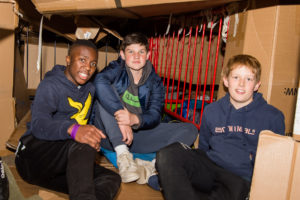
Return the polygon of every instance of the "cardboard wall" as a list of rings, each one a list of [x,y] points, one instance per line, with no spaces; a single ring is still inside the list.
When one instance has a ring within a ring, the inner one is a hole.
[[[15,126],[14,119],[15,121],[15,111],[14,106],[15,108],[15,103],[14,98],[0,98],[0,109],[2,114],[0,116],[0,124],[1,128],[0,139],[0,150],[6,149],[6,143],[8,140],[11,134],[14,130]]]
[[[300,192],[299,188],[300,180],[300,143],[296,141],[291,137],[287,136],[282,136],[274,133],[270,131],[262,131],[260,134],[253,175],[250,193],[250,200],[265,200],[269,199],[284,200],[296,200],[300,199]]]
[[[0,57],[1,63],[0,67],[1,71],[0,76],[0,109],[1,113],[0,120],[0,125],[1,129],[0,136],[0,150],[5,149],[5,144],[10,135],[14,129],[14,118],[15,114],[14,109],[14,99],[12,98],[13,86],[13,80],[14,58],[14,28],[16,24],[16,20],[15,16],[13,12],[12,5],[11,3],[0,3]]]
[[[9,1],[5,2],[0,2],[0,29],[13,30],[17,27],[18,23],[18,19],[17,15],[13,12],[14,5],[12,2],[8,2]]]
[[[284,6],[275,6],[251,10],[238,14],[239,20],[235,21],[235,15],[230,16],[230,24],[224,62],[225,65],[231,56],[238,54],[249,54],[255,57],[261,62],[262,66],[261,86],[259,90],[267,101],[269,103],[281,110],[285,114],[286,133],[291,135],[293,127],[296,100],[299,77],[300,65],[299,54],[300,56],[300,5],[288,5]],[[225,95],[225,91],[221,86],[218,93],[218,99]],[[220,85],[224,85],[221,80]],[[235,29],[237,34],[234,35]]]
[[[28,65],[27,62],[27,48],[25,43],[24,64],[24,74],[26,81],[28,80],[28,89],[36,89],[41,80],[43,79],[46,72],[52,69],[55,64],[65,65],[67,61],[65,61],[68,51],[68,44],[56,44],[56,49],[53,42],[53,44],[43,43],[42,48],[42,64],[41,70],[38,70],[36,66],[38,55],[38,44],[36,40],[33,40],[28,43]],[[111,61],[117,59],[118,53],[111,48],[108,49],[110,50],[106,53],[103,48],[98,51],[98,71],[100,71]]]

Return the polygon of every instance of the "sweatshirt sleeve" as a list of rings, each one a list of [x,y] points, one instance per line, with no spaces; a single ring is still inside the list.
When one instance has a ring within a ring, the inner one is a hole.
[[[199,146],[198,148],[204,151],[208,151],[209,149],[209,141],[211,134],[208,124],[208,122],[206,116],[206,112],[207,114],[206,110],[204,110],[201,124],[200,128],[199,137]]]
[[[116,61],[113,61],[101,72],[97,74],[94,80],[94,85],[96,89],[96,97],[106,110],[112,115],[117,111],[123,109],[123,106],[119,97],[114,90],[113,85],[114,80],[116,79],[120,72],[120,67],[121,69],[120,63]]]
[[[57,110],[59,98],[59,93],[54,84],[48,82],[42,81],[37,90],[34,101],[32,105],[31,112],[32,110],[32,116],[30,128],[32,134],[36,137],[40,139],[49,140],[60,140],[69,139],[70,137],[67,132],[67,129],[76,121],[68,119],[53,119],[53,115]]]
[[[271,124],[271,131],[273,131],[273,132],[281,135],[285,135],[285,124],[284,120],[285,121],[283,113],[280,110],[279,113],[276,115],[275,116],[273,122]]]

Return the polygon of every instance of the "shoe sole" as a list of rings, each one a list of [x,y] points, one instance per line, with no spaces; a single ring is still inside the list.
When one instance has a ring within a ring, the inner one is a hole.
[[[134,176],[130,178],[125,179],[121,177],[122,178],[122,182],[125,183],[127,183],[135,181],[139,179],[139,176],[137,175],[135,176]]]

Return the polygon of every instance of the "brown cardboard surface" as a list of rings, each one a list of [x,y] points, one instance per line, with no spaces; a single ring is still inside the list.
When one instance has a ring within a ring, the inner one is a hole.
[[[0,109],[2,114],[0,116],[0,125],[1,129],[0,138],[0,150],[2,150],[6,148],[6,142],[9,138],[15,127],[14,121],[15,117],[15,109],[14,111],[15,102],[13,98],[0,98]]]
[[[4,30],[0,29],[0,57],[1,63],[0,67],[1,71],[0,76],[0,98],[10,98],[12,97],[13,83],[13,79],[14,59],[14,31],[8,30]]]
[[[41,79],[43,79],[45,73],[53,68],[54,65],[57,64],[65,65],[66,61],[65,61],[68,50],[68,48],[67,44],[57,44],[55,49],[54,47],[54,43],[52,44],[43,44],[42,49],[42,61],[41,68],[39,71],[36,66],[38,55],[38,44],[35,42],[31,42],[33,43],[28,43],[28,71],[27,70],[27,47],[26,49],[25,47],[24,58],[24,72],[26,80],[27,78],[27,72],[28,74],[28,85],[28,89],[36,89]],[[25,46],[26,47],[27,43]]]
[[[226,45],[226,52],[224,62],[225,65],[231,56],[238,54],[249,54],[257,58],[260,62],[262,66],[261,86],[259,90],[263,95],[266,101],[282,111],[285,115],[286,133],[291,134],[293,126],[296,98],[296,90],[298,86],[299,74],[299,58],[300,51],[299,47],[300,39],[300,5],[289,5],[287,6],[275,6],[252,10],[238,14],[239,20],[236,30],[236,36],[234,33],[236,21],[234,15],[231,16],[230,26],[229,30],[228,41]],[[218,93],[218,98],[224,96],[225,92],[221,86]],[[223,84],[221,79],[220,85]]]
[[[13,3],[9,2],[0,2],[0,29],[4,29],[13,30],[17,27],[18,23],[18,19],[17,15],[13,12]]]
[[[256,157],[254,170],[251,187],[250,196],[250,200],[264,200],[268,199],[285,200],[294,200],[299,199],[300,192],[297,188],[299,187],[300,177],[300,172],[299,168],[300,160],[300,143],[296,142],[292,137],[286,136],[282,136],[274,133],[270,131],[262,131],[260,134]]]
[[[14,97],[16,102],[16,119],[17,123],[19,122],[30,108],[30,103],[31,103],[27,89],[27,85],[25,79],[23,71],[23,66],[22,59],[19,48],[15,48],[15,60],[14,75],[13,94]]]
[[[228,3],[239,1],[240,0],[158,0],[160,1],[154,0],[145,1],[133,0],[121,0],[117,1],[113,0],[73,0],[71,4],[69,0],[32,0],[32,1],[39,12],[45,14],[70,13],[74,14],[78,13],[82,14],[83,13],[91,15],[91,14],[109,16],[113,16],[133,18],[146,17],[165,15],[180,13],[195,12],[201,10],[207,9],[224,5]]]

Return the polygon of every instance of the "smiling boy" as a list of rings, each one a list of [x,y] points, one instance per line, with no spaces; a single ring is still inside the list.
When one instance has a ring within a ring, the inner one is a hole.
[[[96,75],[94,82],[96,89],[96,100],[94,108],[94,125],[99,128],[103,127],[104,132],[108,138],[101,141],[101,146],[105,148],[116,152],[119,172],[123,182],[130,182],[138,180],[138,183],[146,183],[150,174],[146,176],[141,176],[137,169],[137,164],[133,159],[132,153],[153,153],[173,142],[181,142],[192,146],[197,134],[197,128],[193,125],[189,123],[160,123],[164,104],[164,88],[161,79],[155,72],[154,68],[148,59],[150,54],[148,47],[148,39],[142,34],[136,33],[125,36],[120,51],[121,59],[112,62],[101,72]],[[152,164],[153,171],[155,170],[153,163]]]
[[[25,181],[50,189],[69,194],[71,200],[80,200],[85,199],[94,200],[113,199],[119,189],[120,183],[120,178],[118,174],[95,163],[96,154],[99,150],[101,139],[106,137],[101,131],[94,126],[87,124],[91,110],[92,102],[95,90],[93,85],[89,81],[96,69],[98,57],[96,46],[90,41],[86,40],[77,40],[70,48],[66,60],[67,66],[57,65],[50,71],[46,73],[44,80],[39,85],[31,108],[32,118],[28,130],[21,138],[17,149],[15,162],[18,171],[20,175]]]
[[[248,197],[254,164],[259,135],[262,130],[270,130],[283,135],[285,130],[284,119],[283,113],[267,103],[258,91],[260,84],[261,66],[257,59],[249,55],[236,55],[229,60],[222,73],[224,85],[228,88],[228,92],[225,97],[205,107],[199,133],[199,149],[191,149],[185,145],[177,143],[171,145],[159,151],[157,155],[157,161],[156,166],[165,199],[170,200],[177,200],[185,199],[194,200],[199,199],[204,200],[208,199],[229,200],[244,200]]]

